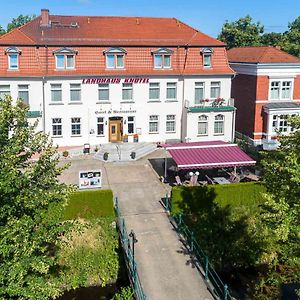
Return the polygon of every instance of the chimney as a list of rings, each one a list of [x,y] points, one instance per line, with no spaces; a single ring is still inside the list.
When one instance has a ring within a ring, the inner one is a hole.
[[[43,27],[48,27],[50,26],[49,17],[49,10],[47,9],[41,9],[41,19],[40,26]]]

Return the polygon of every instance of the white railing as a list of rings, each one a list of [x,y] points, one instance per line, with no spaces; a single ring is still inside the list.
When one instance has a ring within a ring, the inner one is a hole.
[[[222,98],[218,98],[216,99],[204,99],[199,102],[201,103],[197,103],[193,102],[191,106],[208,107],[213,107],[230,106],[234,106],[234,99],[232,98],[226,99]]]

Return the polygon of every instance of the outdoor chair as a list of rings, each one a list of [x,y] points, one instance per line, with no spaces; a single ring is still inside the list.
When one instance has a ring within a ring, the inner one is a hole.
[[[179,175],[175,176],[176,184],[178,186],[182,186],[183,185],[181,180],[179,176],[177,176]]]
[[[205,175],[206,179],[207,177],[208,183],[212,184],[216,184],[215,183],[209,176]]]

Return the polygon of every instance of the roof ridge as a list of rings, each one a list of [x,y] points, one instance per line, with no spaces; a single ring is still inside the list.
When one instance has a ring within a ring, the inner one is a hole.
[[[163,17],[145,16],[126,16],[108,15],[97,16],[95,15],[90,16],[88,15],[63,15],[51,14],[50,16],[49,14],[49,19],[51,16],[58,17],[71,17],[94,18],[144,18],[161,19],[175,19],[172,17]]]
[[[0,37],[0,41],[10,35],[15,34],[13,33],[18,32],[22,34],[23,35],[32,42],[35,43],[36,41],[34,40],[22,31],[21,32],[20,27],[16,28],[15,28],[10,31],[6,33],[1,36]],[[23,26],[27,24],[27,23],[23,25],[21,26]]]

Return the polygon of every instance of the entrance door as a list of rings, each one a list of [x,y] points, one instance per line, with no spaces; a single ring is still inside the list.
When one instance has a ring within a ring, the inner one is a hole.
[[[121,141],[122,122],[122,121],[123,120],[109,120],[109,141],[112,142],[116,142]]]

